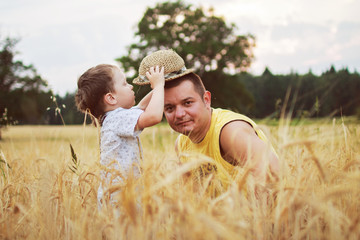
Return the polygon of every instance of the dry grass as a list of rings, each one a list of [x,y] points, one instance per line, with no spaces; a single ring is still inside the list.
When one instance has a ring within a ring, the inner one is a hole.
[[[280,126],[266,127],[279,152],[281,160],[281,175],[279,181],[266,185],[258,185],[246,169],[242,169],[237,181],[233,182],[228,190],[215,198],[208,197],[206,187],[211,180],[211,176],[204,180],[200,187],[192,181],[183,181],[182,175],[207,160],[199,159],[179,167],[172,145],[177,135],[166,125],[156,126],[144,131],[141,137],[144,151],[143,174],[139,180],[130,180],[114,198],[120,202],[115,206],[106,203],[103,209],[98,210],[96,202],[96,194],[99,183],[98,144],[98,133],[95,127],[72,126],[60,127],[38,126],[16,126],[8,128],[3,134],[5,139],[0,142],[1,155],[0,170],[0,239],[183,239],[360,239],[360,125],[351,123],[345,124],[339,121],[293,126],[280,123]],[[69,143],[73,146],[79,162],[78,169],[73,173],[69,168],[72,164]]]

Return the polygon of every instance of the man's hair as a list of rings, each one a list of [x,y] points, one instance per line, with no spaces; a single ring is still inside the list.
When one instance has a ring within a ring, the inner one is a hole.
[[[197,74],[193,73],[190,73],[170,81],[166,81],[165,84],[165,89],[167,89],[172,88],[177,86],[184,81],[187,81],[185,80],[192,82],[194,89],[199,95],[202,99],[206,90],[203,83],[201,79]]]
[[[101,64],[87,70],[87,71],[80,76],[77,83],[78,87],[75,98],[76,105],[79,111],[86,112],[90,112],[93,116],[99,120],[101,120],[101,117],[105,114],[104,109],[103,96],[108,93],[113,91],[114,84],[113,81],[113,70],[117,66],[106,64]]]

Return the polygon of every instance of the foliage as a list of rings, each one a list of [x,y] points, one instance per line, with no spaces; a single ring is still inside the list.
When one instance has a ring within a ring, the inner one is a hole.
[[[0,118],[0,141],[2,138],[2,130],[6,128],[7,126],[11,125],[16,124],[16,121],[12,121],[12,119],[8,117],[7,108],[5,108],[3,113],[1,117]]]
[[[5,108],[3,113],[1,117],[0,118],[0,141],[2,138],[2,129],[6,127],[8,124],[7,109]]]
[[[142,59],[149,54],[159,49],[167,49],[172,48],[184,59],[187,67],[194,68],[199,75],[203,78],[206,88],[212,91],[213,94],[219,97],[212,100],[216,106],[226,107],[232,102],[232,108],[239,110],[252,104],[252,100],[249,94],[243,86],[237,86],[234,88],[230,87],[234,81],[230,74],[244,72],[249,68],[253,58],[252,50],[255,45],[255,38],[251,35],[235,35],[236,26],[233,24],[227,24],[223,18],[214,15],[213,9],[205,10],[201,8],[197,8],[182,1],[170,2],[159,3],[153,8],[148,7],[138,25],[138,28],[135,34],[136,43],[131,44],[128,48],[128,54],[117,59],[131,79],[137,76],[137,70]],[[140,88],[138,98],[142,98],[148,90],[148,88]],[[238,96],[241,96],[241,103],[237,100]]]
[[[39,75],[33,65],[25,65],[22,61],[14,59],[17,54],[15,50],[15,46],[18,42],[18,39],[6,38],[0,42],[0,114],[3,114],[6,107],[8,110],[8,117],[19,121],[19,123],[32,123],[32,124],[41,122],[45,123],[46,121],[45,117],[46,109],[50,102],[51,91],[48,88],[47,82]]]
[[[16,54],[14,48],[18,41],[17,39],[7,38],[0,43],[0,47],[2,48],[0,52],[0,89],[5,92],[9,92],[12,90],[20,88],[24,89],[25,91],[36,90],[43,90],[47,85],[46,81],[41,78],[37,73],[35,68],[31,65],[25,65],[22,61],[16,60],[14,58]]]
[[[351,73],[345,68],[338,71],[332,66],[330,69],[319,76],[314,75],[311,71],[303,75],[293,73],[286,75],[273,75],[267,67],[261,76],[241,75],[238,76],[238,81],[245,85],[248,91],[252,93],[254,97],[254,107],[250,110],[249,115],[259,118],[270,117],[279,117],[282,110],[291,116],[300,118],[305,117],[322,117],[347,115],[345,116],[356,115],[356,109],[360,107],[360,76],[357,72]]]
[[[80,124],[84,122],[84,114],[77,110],[75,102],[75,93],[66,93],[66,95],[62,97],[58,95],[53,96],[51,105],[47,108],[48,112],[47,114],[47,118],[49,122],[49,124],[57,125],[74,124]],[[91,123],[91,119],[87,117],[86,122],[87,124]]]
[[[314,75],[311,71],[303,75],[292,73],[285,75],[275,75],[267,68],[261,76],[254,76],[248,73],[242,73],[228,78],[220,84],[212,84],[208,90],[212,91],[212,96],[216,101],[211,102],[213,107],[219,107],[224,106],[228,109],[237,110],[251,117],[260,118],[270,117],[273,118],[279,118],[283,110],[292,117],[298,118],[338,116],[348,116],[355,115],[360,116],[360,96],[358,93],[360,90],[360,76],[357,72],[351,73],[346,69],[327,71],[319,76]],[[56,96],[62,114],[66,124],[81,124],[84,120],[84,115],[76,110],[73,94],[66,94],[64,97]],[[240,92],[239,88],[245,88],[249,94],[243,99],[243,95],[236,95],[236,99],[217,92],[214,93],[214,88],[219,88],[223,87],[225,92],[229,89]],[[61,124],[61,121],[52,108],[48,113],[49,124]],[[251,98],[254,104],[243,105],[247,98]],[[204,72],[204,81],[206,85],[209,78],[207,72]],[[216,74],[214,71],[208,74]],[[91,119],[87,119],[89,124]]]

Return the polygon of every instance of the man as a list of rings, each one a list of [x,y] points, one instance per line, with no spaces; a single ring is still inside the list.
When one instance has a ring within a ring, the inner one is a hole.
[[[275,152],[264,134],[252,120],[243,115],[232,112],[227,110],[211,108],[211,93],[205,89],[200,77],[193,72],[193,70],[185,68],[183,59],[172,50],[163,50],[154,53],[144,58],[140,66],[139,72],[140,76],[133,82],[137,84],[145,84],[149,81],[144,78],[142,72],[152,66],[164,66],[165,80],[165,89],[164,112],[166,118],[171,128],[180,133],[176,141],[175,148],[179,156],[203,155],[209,157],[214,161],[210,164],[201,167],[199,172],[201,176],[207,175],[213,172],[220,180],[221,185],[226,186],[236,175],[235,167],[248,167],[257,179],[265,179],[269,172],[275,174],[279,171],[279,166],[278,159]],[[189,157],[184,157],[184,162]]]

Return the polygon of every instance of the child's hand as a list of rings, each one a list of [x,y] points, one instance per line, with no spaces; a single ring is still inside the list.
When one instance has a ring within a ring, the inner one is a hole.
[[[161,67],[161,69],[159,69],[159,66],[154,67],[156,68],[152,67],[151,67],[149,71],[147,72],[146,73],[147,78],[149,79],[151,84],[151,88],[154,89],[154,88],[159,86],[164,87],[165,80],[164,77],[164,67]]]

